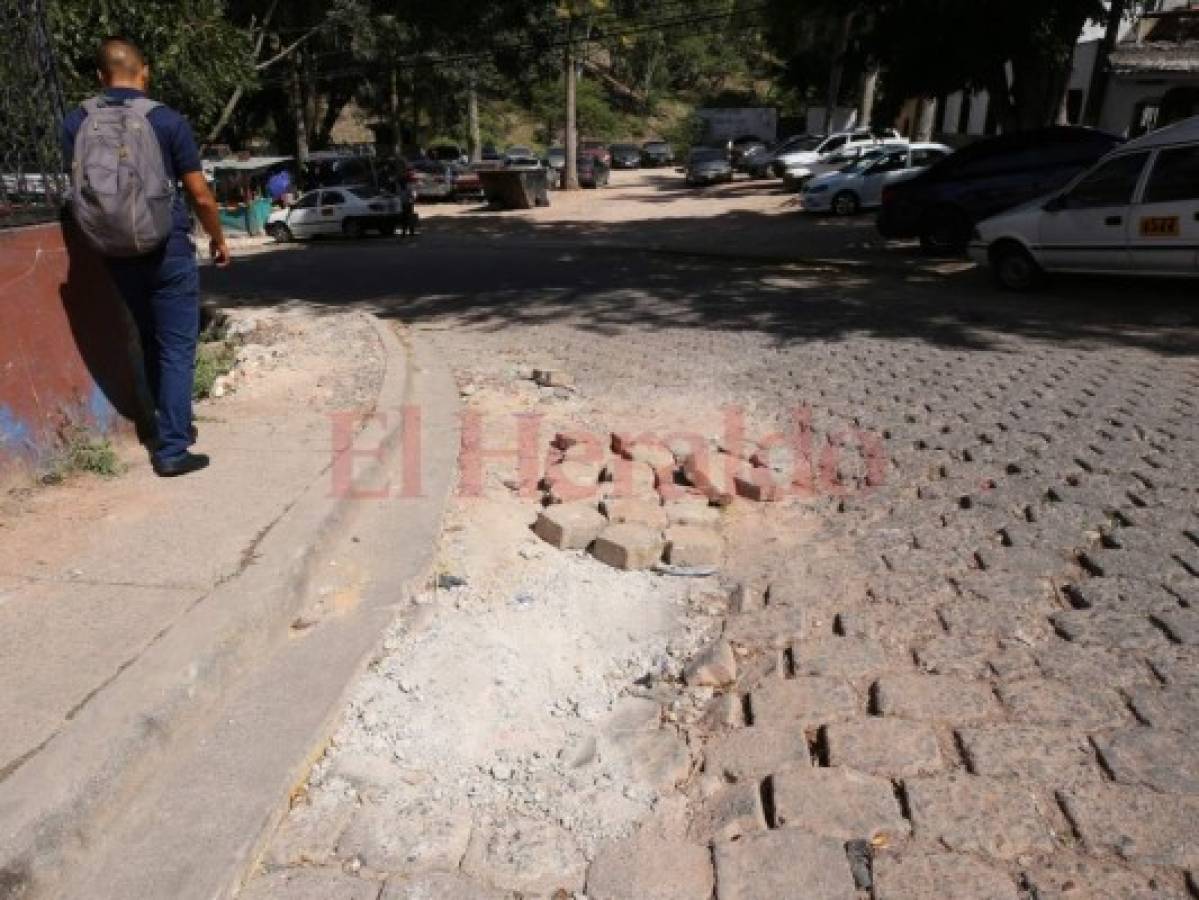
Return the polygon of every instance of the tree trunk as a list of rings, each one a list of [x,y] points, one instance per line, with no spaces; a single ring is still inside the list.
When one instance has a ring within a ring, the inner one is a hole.
[[[833,132],[833,123],[836,110],[840,97],[846,56],[852,31],[854,12],[849,10],[843,17],[840,23],[834,59],[830,71],[824,129],[825,135]]]
[[[392,133],[392,153],[395,160],[400,160],[403,156],[403,138],[402,107],[399,89],[399,73],[397,68],[394,64],[389,70],[388,103],[389,122]]]
[[[919,103],[915,133],[915,141],[920,142],[931,142],[936,125],[935,120],[937,108],[937,101],[932,98],[922,98]]]
[[[878,83],[880,75],[880,70],[877,66],[873,66],[867,70],[863,79],[860,106],[860,115],[859,126],[868,127],[872,124]]]
[[[218,120],[206,137],[205,143],[212,143],[218,138],[231,119],[241,98],[244,94],[244,85],[238,85],[224,107]],[[280,0],[273,0],[264,15],[256,36],[253,54],[253,59],[257,64],[267,35],[269,26]]]
[[[577,73],[573,43],[573,31],[572,24],[568,24],[566,46],[564,54],[564,69],[566,89],[565,132],[564,140],[565,160],[562,186],[564,190],[579,190],[579,183],[577,165],[577,155],[578,141],[576,111],[576,87]]]
[[[1116,46],[1127,7],[1128,0],[1111,0],[1108,20],[1104,36],[1099,45],[1090,82],[1083,121],[1087,125],[1097,128],[1100,124],[1110,79],[1110,55]]]
[[[468,112],[469,146],[470,158],[472,162],[479,162],[482,158],[481,133],[476,73],[473,69],[469,74],[468,91]]]
[[[290,89],[288,93],[288,99],[295,132],[296,154],[297,163],[301,167],[305,166],[309,160],[308,125],[306,118],[306,112],[302,88],[300,69],[296,59],[292,57],[289,64],[291,79]]]

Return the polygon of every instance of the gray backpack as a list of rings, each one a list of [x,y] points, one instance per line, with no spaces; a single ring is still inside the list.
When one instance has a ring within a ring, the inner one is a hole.
[[[112,257],[129,257],[147,254],[163,246],[171,232],[175,185],[167,175],[161,147],[147,116],[160,104],[144,98],[122,101],[99,97],[84,102],[83,107],[87,114],[75,138],[72,172],[72,213],[82,232],[101,254]]]

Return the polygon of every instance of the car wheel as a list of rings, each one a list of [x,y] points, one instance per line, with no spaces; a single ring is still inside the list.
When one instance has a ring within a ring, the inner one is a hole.
[[[269,233],[274,240],[279,243],[284,243],[291,242],[295,240],[294,234],[286,223],[277,223],[270,228]]]
[[[345,237],[353,239],[362,238],[364,231],[362,224],[357,219],[348,219],[343,222],[342,230]]]
[[[860,210],[860,202],[856,194],[846,191],[838,194],[834,197],[831,207],[834,213],[839,216],[847,217],[856,215]]]
[[[1000,243],[993,248],[990,254],[992,270],[995,280],[1001,288],[1014,292],[1027,292],[1040,285],[1044,277],[1044,272],[1026,249],[1017,242],[1008,240]]]
[[[380,226],[378,230],[380,235],[384,237],[391,237],[395,235],[397,230],[397,227],[395,223],[389,223]]]
[[[962,213],[954,209],[933,210],[927,218],[921,231],[920,239],[922,247],[928,254],[961,254],[969,243],[971,228],[969,221]]]

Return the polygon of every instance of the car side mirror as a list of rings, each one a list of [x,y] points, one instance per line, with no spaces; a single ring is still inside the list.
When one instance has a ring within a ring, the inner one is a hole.
[[[1065,193],[1056,195],[1049,200],[1043,207],[1044,211],[1051,213],[1058,213],[1068,208],[1068,197]]]

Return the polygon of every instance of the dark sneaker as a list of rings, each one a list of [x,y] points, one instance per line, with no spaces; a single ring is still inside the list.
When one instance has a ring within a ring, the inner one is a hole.
[[[153,468],[156,474],[161,477],[177,477],[201,470],[209,466],[210,460],[207,455],[187,453],[176,459],[164,462],[153,462]]]

